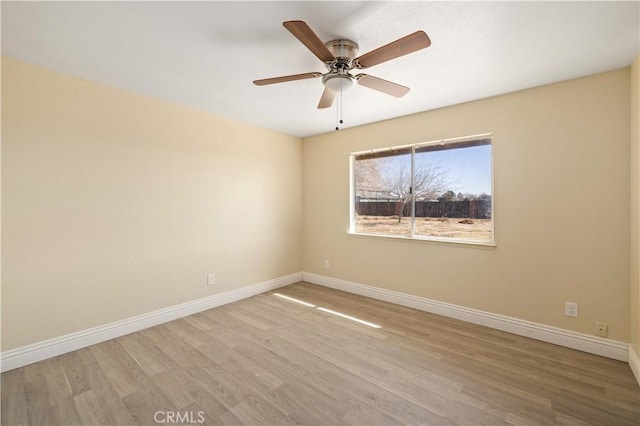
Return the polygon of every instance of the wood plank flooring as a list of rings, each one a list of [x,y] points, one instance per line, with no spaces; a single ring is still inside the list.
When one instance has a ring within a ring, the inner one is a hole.
[[[331,425],[394,425],[398,424],[467,425],[640,425],[640,389],[627,364],[428,313],[305,283],[300,283],[109,341],[2,374],[1,415],[2,425],[144,425],[167,424],[283,425],[290,424]],[[379,325],[377,329],[322,310],[318,306]],[[310,307],[277,296],[276,292],[316,306]]]

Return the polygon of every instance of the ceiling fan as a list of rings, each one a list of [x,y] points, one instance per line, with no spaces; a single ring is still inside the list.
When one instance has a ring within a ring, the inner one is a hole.
[[[356,82],[360,85],[397,97],[401,97],[408,93],[410,88],[380,78],[365,74],[351,75],[350,70],[368,68],[430,46],[431,42],[425,31],[418,31],[357,57],[358,46],[355,42],[345,39],[338,39],[323,43],[308,25],[303,21],[287,21],[282,24],[289,31],[319,59],[324,63],[329,71],[325,73],[313,72],[263,79],[253,81],[254,84],[260,86],[298,80],[322,77],[322,82],[325,87],[318,105],[319,109],[331,107],[336,95],[353,87]]]

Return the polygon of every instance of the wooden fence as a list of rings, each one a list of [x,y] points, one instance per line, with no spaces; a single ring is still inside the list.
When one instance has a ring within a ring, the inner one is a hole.
[[[415,213],[416,217],[436,217],[469,218],[486,219],[491,218],[491,200],[466,200],[462,201],[419,201],[415,203]],[[367,201],[361,200],[356,203],[356,211],[358,215],[375,216],[397,216],[402,208],[402,203],[397,201]],[[402,212],[403,216],[411,216],[411,203],[404,206]]]

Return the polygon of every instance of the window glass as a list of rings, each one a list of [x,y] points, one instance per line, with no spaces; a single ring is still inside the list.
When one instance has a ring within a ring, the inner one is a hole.
[[[353,155],[354,186],[352,228],[355,233],[487,243],[493,242],[492,157],[491,139],[486,137],[422,144]]]

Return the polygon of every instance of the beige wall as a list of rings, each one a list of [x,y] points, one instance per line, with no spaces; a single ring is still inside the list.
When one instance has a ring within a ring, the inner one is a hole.
[[[631,180],[631,233],[631,268],[630,293],[631,343],[635,351],[636,355],[640,355],[640,56],[636,58],[631,68],[631,156]]]
[[[2,351],[6,350],[296,272],[301,270],[301,140],[202,112],[3,58],[2,76]],[[218,283],[215,287],[206,287],[206,274],[215,272]]]
[[[611,72],[322,135],[303,140],[304,271],[402,292],[586,333],[593,334],[596,320],[609,323],[609,338],[629,342],[629,68]],[[355,151],[477,134],[494,132],[495,249],[349,235],[349,154]],[[564,317],[564,301],[579,302],[579,318]],[[330,269],[323,269],[323,259],[330,259]],[[384,100],[393,108],[394,99]]]
[[[629,110],[629,68],[310,138],[301,145],[299,139],[3,58],[2,67],[2,351],[303,270],[592,334],[595,320],[610,323],[610,338],[632,342],[639,353],[638,296],[638,169],[640,162],[638,134],[638,59],[631,71],[635,112]],[[352,236],[347,234],[349,223],[349,154],[354,151],[475,134],[493,131],[496,249]],[[564,300],[580,303],[578,319],[563,316]],[[216,273],[218,286],[206,287],[206,273]],[[629,148],[631,126],[632,176],[630,187]],[[331,260],[331,269],[323,269],[323,259]],[[628,301],[630,280],[632,289],[631,315]],[[630,222],[633,241],[629,252]]]

